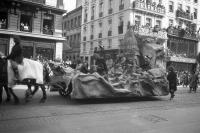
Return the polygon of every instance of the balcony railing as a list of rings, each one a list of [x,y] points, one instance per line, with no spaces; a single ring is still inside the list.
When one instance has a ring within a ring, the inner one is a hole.
[[[196,32],[188,28],[185,29],[173,27],[171,26],[172,27],[168,27],[167,31],[168,35],[173,35],[174,36],[181,37],[194,40],[198,40],[197,34],[195,33]]]
[[[189,13],[186,12],[182,10],[177,10],[176,14],[177,18],[178,18],[191,21],[192,19],[193,21],[193,16]]]
[[[146,3],[145,1],[137,0],[134,2],[133,3],[133,8],[137,10],[140,10],[146,12],[152,13],[156,14],[155,13],[160,15],[164,16],[164,15],[166,11],[165,12],[165,7],[159,3],[158,5],[156,2],[149,3],[151,2]]]

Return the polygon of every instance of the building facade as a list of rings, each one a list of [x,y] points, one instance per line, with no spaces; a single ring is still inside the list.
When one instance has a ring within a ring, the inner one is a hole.
[[[114,49],[119,49],[124,37],[125,32],[126,33],[128,25],[138,25],[142,26],[147,25],[150,27],[154,27],[155,25],[162,26],[162,21],[166,14],[164,6],[160,5],[159,9],[152,7],[152,5],[147,5],[144,1],[142,4],[140,0],[98,0],[100,1],[94,0],[84,0],[82,2],[83,10],[82,14],[83,18],[82,23],[81,54],[84,58],[90,62],[90,59],[94,51],[99,45],[103,46],[105,50]],[[158,0],[155,3],[156,7],[159,3]],[[150,6],[150,8],[146,7]]]
[[[167,15],[164,19],[164,23],[163,23],[168,29],[168,41],[167,45],[168,51],[169,60],[167,65],[173,65],[177,71],[190,71],[192,68],[192,63],[193,65],[196,61],[196,57],[199,52],[200,52],[199,46],[198,30],[200,26],[200,19],[199,17],[200,11],[199,9],[200,5],[198,0],[169,0],[167,4],[168,6],[166,7],[167,11]]]
[[[166,64],[174,64],[178,70],[182,68],[189,70],[192,64],[195,63],[195,57],[200,50],[199,49],[198,40],[195,32],[199,27],[200,23],[198,18],[199,12],[198,8],[199,4],[198,0],[98,0],[83,0],[82,2],[83,10],[82,14],[83,18],[82,21],[81,44],[80,55],[86,60],[90,61],[92,55],[94,51],[99,45],[103,46],[105,50],[114,49],[119,49],[125,34],[127,30],[128,25],[136,25],[141,28],[140,32],[141,36],[144,36],[146,29],[142,27],[147,27],[153,30],[156,28],[163,29],[167,31],[167,35],[160,36],[163,45],[168,54],[169,58],[167,59],[168,63]],[[171,30],[173,29],[168,30],[169,26],[175,26],[181,29],[178,31]],[[177,37],[174,32],[178,32],[184,31],[186,33],[180,36],[179,33]],[[172,56],[173,51],[177,54],[178,58]],[[182,56],[178,53],[184,54],[186,53],[187,57]],[[153,34],[148,36],[154,36],[154,32]]]
[[[66,14],[63,18],[63,36],[65,36],[67,41],[64,46],[64,50],[63,53],[64,61],[67,58],[71,60],[77,60],[80,56],[80,50],[81,34],[81,30],[82,12],[82,6],[79,6],[79,7],[73,10]]]
[[[18,35],[21,39],[21,43],[23,47],[23,53],[26,58],[36,58],[39,54],[45,58],[53,60],[54,59],[62,59],[63,41],[66,39],[62,37],[62,14],[66,12],[63,8],[63,0],[2,0],[0,3],[0,51],[7,55],[11,52],[11,49],[13,45],[13,40],[12,35]]]

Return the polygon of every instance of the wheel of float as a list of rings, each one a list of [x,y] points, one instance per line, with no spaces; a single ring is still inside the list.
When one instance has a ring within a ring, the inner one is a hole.
[[[66,96],[69,96],[69,94],[71,93],[71,88],[70,88],[70,85],[68,87],[66,87],[66,84],[64,82],[59,83],[60,86],[62,86],[62,89],[59,89],[59,93],[61,96],[66,97]],[[71,84],[71,83],[70,83]]]

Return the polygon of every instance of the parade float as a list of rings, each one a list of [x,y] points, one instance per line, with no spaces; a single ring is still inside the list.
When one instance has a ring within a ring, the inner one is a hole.
[[[113,64],[109,68],[108,70],[102,73],[95,72],[88,74],[84,74],[76,70],[71,70],[71,74],[70,72],[67,77],[62,75],[62,81],[57,82],[59,78],[55,78],[51,81],[62,84],[60,87],[60,94],[65,95],[70,95],[72,99],[78,99],[101,98],[108,98],[131,97],[159,96],[164,96],[169,94],[168,82],[166,77],[165,60],[165,55],[163,43],[167,40],[167,35],[165,31],[164,31],[142,27],[142,28],[133,26],[135,27],[129,27],[126,34],[125,34],[123,43],[120,47],[119,51],[116,56],[113,60]],[[102,59],[106,59],[104,50],[100,49],[100,53],[96,53]],[[96,65],[97,69],[99,67],[97,63]]]

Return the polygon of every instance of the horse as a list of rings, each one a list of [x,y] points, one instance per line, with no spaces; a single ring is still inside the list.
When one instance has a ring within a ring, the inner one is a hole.
[[[10,94],[12,94],[13,97],[16,104],[19,103],[19,99],[18,98],[15,94],[12,88],[8,87],[8,82],[7,78],[8,80],[7,67],[7,62],[6,58],[0,57],[0,74],[1,72],[0,77],[0,105],[2,102],[2,98],[3,88],[5,89],[7,97],[6,101],[8,102],[9,100],[10,102],[11,96]]]
[[[29,101],[30,96],[32,96],[36,93],[39,88],[40,87],[43,93],[43,97],[41,98],[40,102],[45,102],[47,98],[46,91],[46,89],[43,81],[44,81],[43,77],[46,77],[47,72],[46,69],[42,63],[28,59],[24,58],[23,60],[23,64],[19,64],[9,59],[5,59],[4,62],[1,59],[1,64],[3,64],[3,66],[4,67],[0,68],[6,74],[7,82],[3,84],[7,84],[10,89],[9,89],[15,100],[15,103],[19,103],[19,99],[18,98],[15,94],[13,90],[14,85],[19,84],[27,85],[28,87],[27,91],[26,89],[25,97],[26,101]],[[34,86],[34,90],[32,92],[31,87],[32,86]],[[2,69],[6,67],[8,68],[6,69]],[[36,70],[39,69],[40,67],[40,70]],[[39,76],[39,80],[38,78]]]

